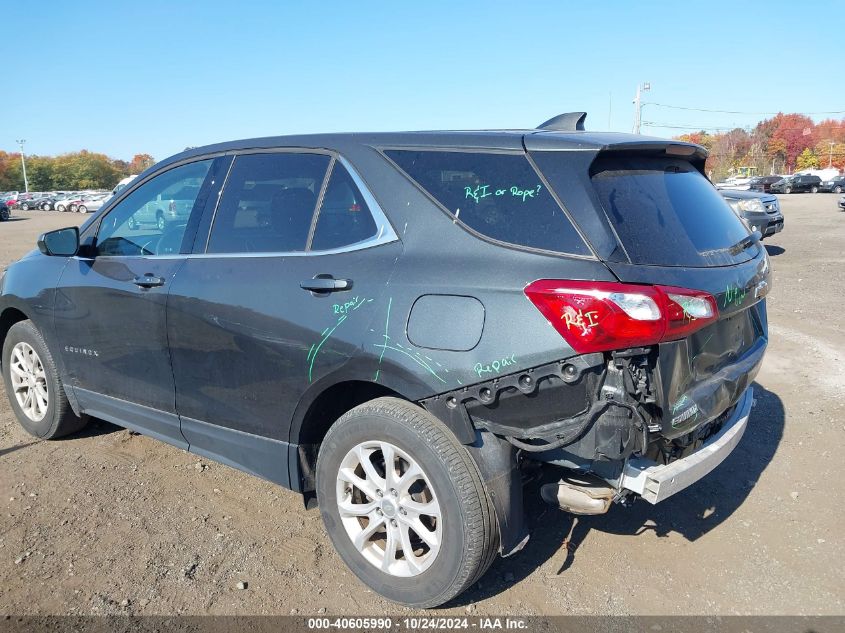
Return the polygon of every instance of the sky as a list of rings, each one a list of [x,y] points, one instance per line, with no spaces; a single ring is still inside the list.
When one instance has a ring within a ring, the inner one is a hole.
[[[633,99],[638,83],[650,82],[643,109],[644,133],[666,137],[703,128],[748,127],[776,111],[809,113],[816,120],[845,117],[845,83],[842,79],[842,0],[823,0],[802,6],[793,2],[561,1],[462,2],[274,1],[234,0],[121,2],[81,0],[70,2],[1,0],[3,21],[15,29],[4,38],[3,96],[0,100],[0,150],[17,151],[16,139],[26,138],[26,154],[51,155],[85,149],[125,160],[144,152],[160,160],[187,147],[248,137],[319,132],[436,129],[532,128],[560,112],[588,111],[587,129],[631,132],[634,115]],[[704,112],[676,108],[735,111],[743,114]]]

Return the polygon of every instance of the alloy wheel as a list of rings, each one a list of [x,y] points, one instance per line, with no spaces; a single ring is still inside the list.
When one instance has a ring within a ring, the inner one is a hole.
[[[45,418],[49,403],[45,369],[40,358],[32,346],[25,342],[20,342],[12,348],[10,363],[10,372],[13,391],[18,404],[25,415],[34,422],[38,422]]]
[[[336,498],[339,514],[344,527],[355,548],[371,564],[385,573],[399,577],[417,576],[429,568],[437,556],[442,542],[442,517],[441,508],[429,479],[417,462],[406,452],[394,445],[383,441],[368,441],[353,447],[342,460],[337,476]]]

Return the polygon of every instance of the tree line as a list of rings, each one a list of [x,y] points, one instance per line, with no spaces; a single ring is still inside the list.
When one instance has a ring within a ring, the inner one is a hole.
[[[123,178],[132,174],[138,174],[155,163],[154,158],[148,154],[136,154],[130,162],[111,158],[103,154],[82,150],[57,156],[26,156],[26,173],[30,191],[52,191],[98,189],[111,189]],[[22,162],[20,153],[10,153],[0,150],[0,191],[24,190],[24,183]]]
[[[816,124],[809,116],[801,114],[779,114],[759,122],[752,130],[739,128],[718,133],[710,133],[704,130],[682,135],[676,139],[697,143],[711,151],[706,164],[707,175],[715,182],[740,172],[741,167],[755,167],[757,175],[793,173],[802,169],[835,167],[841,170],[845,169],[845,120],[826,119]]]
[[[792,173],[801,169],[833,167],[845,170],[845,120],[827,119],[817,123],[805,114],[779,114],[761,121],[753,128],[737,128],[727,131],[712,133],[704,130],[681,135],[677,139],[700,144],[710,151],[706,166],[707,175],[715,182],[740,172],[741,168],[753,167],[757,175]],[[154,163],[153,157],[148,154],[136,154],[130,162],[111,158],[103,154],[84,150],[52,157],[32,155],[25,158],[30,191],[110,189],[121,179],[131,174],[138,174]],[[0,151],[0,191],[23,190],[24,186],[20,154]]]

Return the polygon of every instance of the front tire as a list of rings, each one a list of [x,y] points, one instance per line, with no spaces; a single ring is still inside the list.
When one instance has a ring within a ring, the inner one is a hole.
[[[21,425],[30,434],[43,439],[55,439],[82,429],[86,423],[85,419],[76,416],[70,406],[56,369],[55,363],[40,333],[30,320],[15,323],[9,330],[3,345],[3,376],[5,388],[13,409]]]
[[[320,448],[317,467],[317,496],[326,530],[342,559],[361,581],[386,598],[405,605],[425,608],[439,606],[458,595],[479,579],[492,562],[498,550],[499,536],[494,510],[474,460],[444,424],[425,410],[398,398],[380,398],[351,409],[332,426]]]
[[[784,190],[785,193],[787,194],[791,194],[792,192],[792,188],[790,187],[786,187]]]
[[[84,205],[79,205],[81,206],[77,207],[77,212],[80,213],[87,213],[87,207]]]

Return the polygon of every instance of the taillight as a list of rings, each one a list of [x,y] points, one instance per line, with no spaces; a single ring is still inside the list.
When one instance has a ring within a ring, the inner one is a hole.
[[[526,295],[578,354],[652,345],[665,341],[681,339],[718,319],[718,308],[714,297],[706,292],[666,286],[652,286],[596,281],[537,280],[524,289]]]

